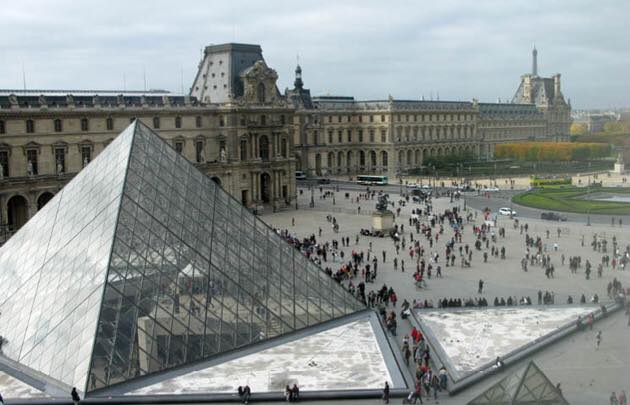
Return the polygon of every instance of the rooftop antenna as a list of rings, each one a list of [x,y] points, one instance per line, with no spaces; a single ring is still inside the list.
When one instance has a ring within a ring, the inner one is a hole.
[[[26,82],[26,78],[25,71],[24,62],[22,62],[22,67],[23,85],[23,90],[25,90],[27,89]]]

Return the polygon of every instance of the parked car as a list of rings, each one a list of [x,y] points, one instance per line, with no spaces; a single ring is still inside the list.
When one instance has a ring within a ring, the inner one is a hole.
[[[331,182],[332,181],[328,178],[319,178],[318,180],[318,184],[330,184]]]
[[[500,191],[498,187],[487,187],[489,188],[484,188],[483,191],[488,192],[496,192]]]
[[[511,209],[507,207],[502,207],[498,210],[501,215],[510,216],[516,216],[516,211]]]
[[[296,180],[306,180],[307,178],[303,171],[297,171],[296,170],[295,175]]]
[[[553,212],[543,212],[540,217],[544,220],[557,221],[567,221],[567,217],[563,215]]]

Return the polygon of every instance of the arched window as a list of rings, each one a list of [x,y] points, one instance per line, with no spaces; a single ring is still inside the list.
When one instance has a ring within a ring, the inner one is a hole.
[[[176,117],[175,118],[175,128],[181,128],[182,124],[182,118],[178,116]]]
[[[259,153],[260,153],[259,157],[263,160],[269,160],[269,142],[268,137],[264,135],[259,138]]]
[[[242,161],[246,161],[247,159],[247,140],[245,139],[241,139],[240,142],[240,160]]]
[[[54,131],[57,132],[62,132],[63,128],[62,124],[62,120],[60,119],[55,119],[54,122]]]
[[[257,99],[259,103],[264,103],[266,99],[266,96],[265,91],[266,91],[264,83],[259,83],[257,87]]]
[[[81,127],[81,131],[83,131],[85,132],[89,130],[89,122],[87,118],[82,118],[80,123]]]

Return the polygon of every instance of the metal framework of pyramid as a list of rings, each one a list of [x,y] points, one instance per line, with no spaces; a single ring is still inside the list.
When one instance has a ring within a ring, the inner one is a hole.
[[[528,365],[519,371],[504,378],[467,404],[470,405],[523,405],[527,404],[550,405],[568,405],[568,403],[561,394],[542,371],[541,371],[532,360]]]
[[[364,309],[362,304],[318,267],[285,242],[271,229],[140,122],[136,121],[122,133],[0,249],[0,335],[6,339],[1,351],[4,356],[68,386],[90,391],[207,358]]]

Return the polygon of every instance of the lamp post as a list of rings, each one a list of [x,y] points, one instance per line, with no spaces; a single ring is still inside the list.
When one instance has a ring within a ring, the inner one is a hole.
[[[315,183],[314,179],[311,179],[311,196],[309,206],[310,208],[314,208],[315,205],[314,200],[314,189]]]
[[[590,217],[590,205],[587,205],[587,221],[586,226],[591,226]],[[587,197],[590,193],[590,173],[588,177],[587,190]]]

